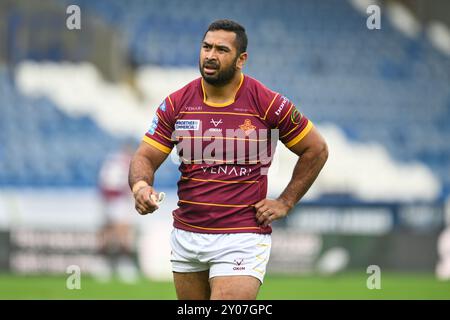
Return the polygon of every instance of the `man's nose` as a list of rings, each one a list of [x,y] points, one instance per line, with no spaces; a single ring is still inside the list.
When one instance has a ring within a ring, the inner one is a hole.
[[[207,60],[216,60],[216,50],[213,48],[207,52],[206,55]]]

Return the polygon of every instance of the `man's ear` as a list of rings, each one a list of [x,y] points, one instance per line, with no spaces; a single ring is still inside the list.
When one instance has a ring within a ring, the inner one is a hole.
[[[244,66],[246,62],[248,57],[248,53],[246,52],[244,52],[240,54],[238,60],[237,58],[236,66],[239,70],[243,69]]]

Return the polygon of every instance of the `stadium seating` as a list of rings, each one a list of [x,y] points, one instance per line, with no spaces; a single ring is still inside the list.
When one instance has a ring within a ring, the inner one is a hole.
[[[76,186],[95,185],[97,172],[105,154],[114,149],[119,140],[102,131],[91,119],[85,117],[73,118],[69,117],[58,110],[51,101],[42,98],[36,99],[28,99],[18,93],[11,79],[8,78],[6,70],[0,71],[1,110],[0,125],[1,129],[0,174],[0,181],[2,186],[20,187],[27,186],[33,187],[46,186]]]
[[[246,26],[249,36],[249,61],[246,72],[289,97],[315,122],[331,122],[340,126],[349,138],[364,142],[376,141],[382,143],[395,158],[407,162],[419,160],[427,164],[444,183],[443,196],[450,193],[450,78],[450,58],[433,48],[423,34],[413,40],[405,36],[391,26],[388,20],[383,20],[382,29],[373,31],[364,28],[366,16],[359,14],[348,2],[302,0],[289,0],[278,2],[267,0],[220,1],[213,4],[199,0],[187,1],[165,1],[79,0],[69,2],[78,4],[89,13],[100,16],[118,30],[126,41],[131,55],[138,65],[183,66],[197,66],[200,39],[209,22],[227,12],[227,17],[240,21]],[[5,70],[0,73],[2,96],[0,108],[1,139],[9,138],[0,147],[0,181],[2,185],[17,184],[26,185],[56,183],[74,185],[91,185],[95,183],[94,176],[102,157],[117,141],[101,130],[87,118],[73,119],[61,113],[47,100],[25,99],[18,95]],[[29,147],[41,161],[28,161],[24,155]],[[61,153],[62,145],[74,152],[69,154]],[[169,170],[168,176],[177,173]],[[40,126],[40,122],[50,125]]]

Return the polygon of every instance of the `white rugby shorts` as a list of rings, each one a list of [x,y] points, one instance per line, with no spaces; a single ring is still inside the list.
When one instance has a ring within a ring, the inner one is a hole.
[[[170,240],[172,249],[171,258],[173,272],[197,272],[209,270],[209,278],[220,276],[248,275],[257,278],[262,284],[271,249],[271,234],[246,233],[214,234],[196,233],[174,228],[172,231]]]

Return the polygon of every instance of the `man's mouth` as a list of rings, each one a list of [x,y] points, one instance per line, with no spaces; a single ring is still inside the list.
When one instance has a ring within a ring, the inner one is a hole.
[[[211,75],[215,73],[216,71],[216,69],[205,67],[204,66],[204,70],[205,74]]]
[[[209,64],[205,64],[203,67],[203,69],[205,73],[206,74],[211,75],[209,74],[213,74],[219,69],[217,65]]]

